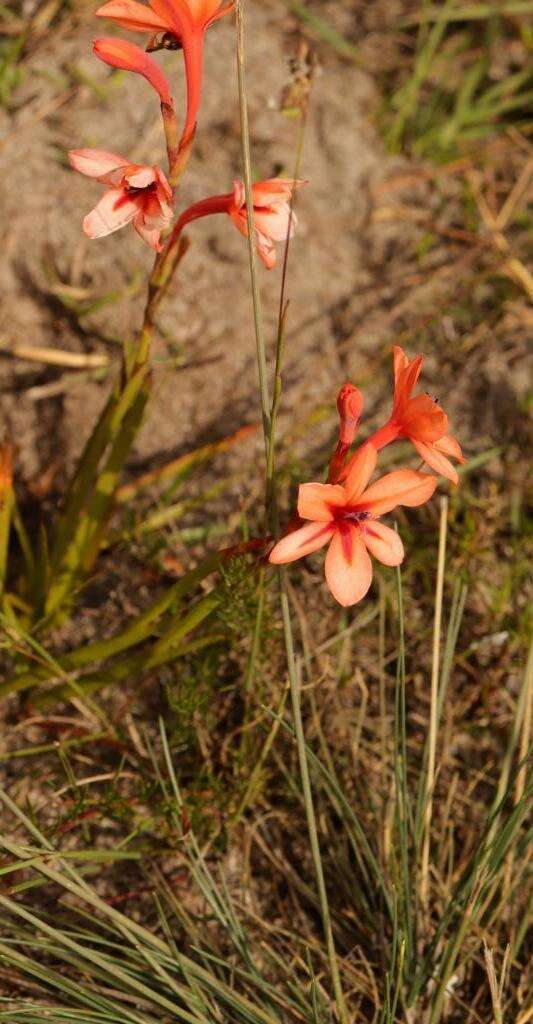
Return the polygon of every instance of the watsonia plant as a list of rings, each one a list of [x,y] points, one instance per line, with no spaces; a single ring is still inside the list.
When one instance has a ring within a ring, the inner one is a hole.
[[[416,507],[430,500],[438,483],[436,475],[404,467],[371,482],[381,449],[401,438],[410,440],[422,461],[455,484],[459,476],[450,459],[464,461],[458,441],[448,433],[448,418],[432,395],[412,395],[422,367],[422,356],[410,361],[400,347],[394,349],[394,398],[389,420],[352,453],[363,405],[359,390],[348,383],[339,392],[340,429],[326,480],[300,486],[297,513],[280,537],[274,453],[276,414],[280,398],[286,304],[282,293],[272,400],[270,395],[255,255],[270,269],[276,260],[273,241],[286,239],[284,267],[294,218],[291,199],[299,179],[252,183],[245,91],[242,4],[237,4],[237,48],[245,182],[199,202],[175,217],[173,203],[193,145],[201,93],[204,32],[231,8],[204,0],[110,0],[98,13],[132,30],[151,34],[148,49],[183,50],[188,96],[185,125],[179,134],[169,85],[152,57],[132,44],[103,38],[94,45],[100,60],[144,76],[159,96],[168,154],[168,175],[156,166],[138,166],[109,151],[74,150],[71,165],[107,188],[83,225],[92,238],[131,225],[156,253],[140,341],[126,349],[121,376],[86,447],[49,552],[44,538],[39,553],[28,547],[13,504],[10,472],[4,471],[0,554],[11,517],[38,582],[33,625],[50,625],[68,610],[78,586],[91,570],[104,540],[120,476],[150,396],[150,351],[157,309],[184,255],[182,228],[198,217],[225,212],[249,243],[266,463],[267,531],[277,534],[275,545],[264,537],[209,556],[174,585],[120,635],[55,658],[19,622],[9,603],[4,618],[12,636],[40,658],[39,669],[18,673],[6,688],[23,690],[37,682],[57,679],[56,697],[64,697],[83,684],[72,676],[99,660],[113,658],[117,682],[139,668],[139,653],[129,650],[141,644],[140,668],[155,669],[184,649],[184,639],[217,608],[217,586],[198,602],[181,607],[192,587],[236,553],[270,547],[269,562],[282,566],[327,545],[326,580],[333,595],[344,608],[364,599],[372,582],[371,555],[397,571],[398,635],[392,758],[383,753],[384,790],[392,793],[392,816],[385,802],[370,800],[364,824],[331,759],[320,759],[305,739],[302,710],[302,662],[295,650],[286,570],[279,569],[280,597],[293,720],[283,718],[283,701],[272,719],[296,743],[315,885],[302,881],[305,903],[322,916],[323,941],[246,921],[246,910],[237,907],[223,872],[212,869],[188,820],[163,721],[160,725],[160,759],[153,755],[153,769],[169,809],[174,847],[203,902],[205,915],[192,915],[156,867],[150,874],[155,903],[150,927],[119,911],[89,881],[82,863],[121,862],[128,850],[60,850],[5,792],[0,798],[16,827],[15,838],[0,838],[8,863],[0,869],[12,888],[1,892],[0,959],[31,986],[31,996],[10,998],[0,1021],[130,1021],[139,1024],[177,1020],[195,1024],[376,1021],[387,1024],[400,1020],[440,1022],[454,984],[459,959],[463,968],[472,953],[463,943],[489,927],[501,904],[500,885],[511,865],[524,861],[522,829],[530,794],[521,767],[527,750],[531,673],[527,674],[488,819],[472,852],[450,866],[444,909],[440,891],[435,898],[430,869],[435,846],[432,811],[438,730],[464,605],[465,591],[456,587],[441,664],[440,658],[447,505],[442,499],[431,688],[430,728],[422,759],[415,772],[408,756],[405,639],[400,568],[405,553],[398,533],[379,520],[398,506]],[[371,984],[362,985],[352,958],[351,921],[372,949]],[[27,895],[51,883],[62,895],[60,914],[32,908]],[[320,795],[328,847],[321,843],[311,781]],[[519,929],[509,955],[516,964],[524,934]],[[348,916],[336,897],[338,891],[352,896]],[[258,601],[256,638],[260,636],[262,600]],[[189,651],[207,639],[187,640]],[[520,774],[513,778],[519,748]]]

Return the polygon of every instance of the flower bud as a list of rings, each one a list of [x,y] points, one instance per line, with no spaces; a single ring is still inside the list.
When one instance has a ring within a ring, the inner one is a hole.
[[[93,41],[93,50],[96,56],[105,63],[113,67],[134,72],[140,74],[147,79],[159,96],[162,103],[168,106],[172,105],[172,100],[169,85],[165,75],[158,65],[146,52],[136,45],[128,41],[114,38],[100,38]]]
[[[340,418],[339,435],[339,439],[342,445],[349,446],[353,443],[363,408],[363,397],[359,389],[347,382],[340,390],[337,399],[337,406]]]

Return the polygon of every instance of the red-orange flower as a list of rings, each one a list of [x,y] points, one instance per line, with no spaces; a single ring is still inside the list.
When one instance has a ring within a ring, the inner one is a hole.
[[[448,418],[438,403],[437,399],[426,393],[412,397],[412,392],[418,380],[422,368],[423,356],[419,355],[410,361],[400,346],[395,346],[393,350],[394,366],[394,398],[392,411],[388,422],[369,439],[378,450],[398,438],[409,438],[424,461],[435,471],[450,479],[453,483],[458,484],[458,474],[448,457],[452,457],[461,463],[465,462],[459,443],[456,438],[448,434]]]
[[[396,566],[402,562],[404,555],[403,543],[395,531],[379,522],[379,517],[399,505],[414,507],[425,503],[432,495],[438,482],[436,477],[408,469],[391,472],[368,486],[376,465],[377,453],[372,444],[367,443],[361,447],[352,460],[344,485],[313,483],[304,484],[299,487],[298,513],[301,519],[310,520],[305,525],[283,537],[275,546],[269,556],[270,563],[281,564],[294,561],[329,544],[325,565],[326,582],[335,599],[343,606],[355,604],[366,595],[372,580],[371,554],[385,565]]]
[[[133,0],[110,0],[96,11],[96,16],[109,18],[129,30],[159,35],[163,32],[163,45],[183,47],[187,84],[187,114],[182,143],[184,147],[191,141],[194,134],[200,104],[203,70],[204,34],[208,27],[233,9],[233,2],[221,6],[221,0],[150,0],[149,5]],[[150,45],[154,49],[157,44],[154,40]]]
[[[285,240],[288,233],[292,234],[296,225],[296,215],[291,216],[290,201],[292,190],[300,185],[302,181],[282,179],[271,179],[253,184],[252,189],[254,229],[258,254],[266,267],[271,270],[277,261],[273,242]],[[196,219],[218,213],[226,213],[243,236],[248,236],[248,227],[244,185],[239,181],[235,181],[233,192],[206,198],[188,208],[180,217],[174,230],[175,235],[179,234],[187,224]]]

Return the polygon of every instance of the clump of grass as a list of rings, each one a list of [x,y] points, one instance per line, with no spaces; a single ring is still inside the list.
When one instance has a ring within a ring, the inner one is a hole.
[[[393,150],[406,149],[418,156],[448,160],[465,149],[511,129],[527,128],[533,85],[528,59],[529,22],[527,8],[488,4],[466,5],[447,3],[441,8],[422,6],[419,12],[399,20],[400,25],[413,49],[413,61],[407,62],[401,83],[395,87],[388,104],[389,110],[386,137]]]
[[[258,904],[265,857],[272,858],[270,869],[289,885],[298,908],[299,927],[263,921],[266,909],[249,914],[243,906],[239,875],[228,877],[218,858],[203,852],[192,817],[203,825],[202,810],[181,790],[179,744],[174,757],[162,722],[159,754],[150,753],[155,787],[149,803],[165,806],[168,825],[160,854],[145,864],[143,882],[132,882],[133,890],[144,889],[148,899],[146,923],[141,925],[105,895],[106,883],[91,884],[86,868],[101,871],[104,863],[139,857],[135,836],[109,850],[60,846],[4,792],[1,799],[12,820],[13,839],[0,839],[5,855],[0,953],[13,992],[0,1020],[37,1020],[46,1005],[46,1019],[126,1020],[163,1022],[169,1014],[185,1021],[234,1021],[327,1020],[332,1012],[331,993],[325,974],[325,952],[312,921],[317,908],[308,850],[300,861],[296,827],[302,810],[297,792],[284,838],[253,823],[238,827],[246,843],[255,836],[261,840],[248,887],[256,874]],[[470,985],[479,986],[476,1020],[483,1020],[494,992],[494,975],[482,982],[483,935],[491,948],[509,942],[508,977],[497,997],[507,1013],[517,1007],[518,982],[526,961],[525,918],[518,913],[520,887],[527,860],[525,824],[532,791],[524,771],[531,726],[529,711],[533,681],[531,658],[524,676],[498,774],[483,784],[491,790],[488,813],[476,836],[463,846],[458,816],[460,792],[441,728],[452,679],[465,595],[457,586],[447,615],[442,659],[434,648],[435,689],[431,701],[438,732],[425,745],[413,747],[413,706],[408,690],[411,638],[405,631],[398,589],[399,636],[396,646],[396,682],[386,688],[384,749],[380,717],[363,717],[364,749],[382,750],[378,788],[359,782],[338,752],[333,765],[327,746],[306,745],[319,804],[321,844],[339,966],[350,1020],[394,1022],[400,1013],[436,1023],[462,1012]],[[280,722],[287,778],[291,773],[292,725],[283,715]],[[170,855],[184,875],[185,889],[179,899],[169,876],[175,870],[165,860]],[[362,975],[352,954],[354,943],[364,950],[366,968]],[[332,671],[337,672],[345,653],[339,641]],[[424,836],[429,836],[429,858],[424,869]],[[435,772],[427,774],[433,750],[436,754]],[[26,980],[31,983],[32,997],[24,995]],[[55,911],[47,910],[53,892]],[[228,849],[237,851],[230,833]],[[426,814],[431,795],[433,815]]]

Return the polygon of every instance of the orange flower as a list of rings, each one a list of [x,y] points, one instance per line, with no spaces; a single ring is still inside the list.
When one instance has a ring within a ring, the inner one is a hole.
[[[201,96],[203,68],[204,35],[208,27],[233,9],[233,2],[222,6],[219,0],[150,0],[149,6],[136,0],[109,0],[95,12],[97,17],[105,17],[132,31],[149,32],[152,36],[164,33],[160,46],[183,47],[187,84],[187,112],[182,144],[183,148],[190,143],[194,135]],[[149,48],[158,48],[157,40],[151,40]]]
[[[454,484],[458,484],[458,475],[448,456],[455,458],[461,463],[465,462],[459,443],[454,437],[448,434],[448,417],[440,407],[437,399],[426,393],[412,397],[412,392],[418,380],[422,368],[423,356],[419,355],[410,361],[400,346],[395,346],[393,350],[394,366],[394,381],[395,385],[393,407],[389,422],[368,439],[378,450],[398,438],[409,438],[424,461],[435,471],[450,479]]]
[[[284,241],[289,231],[292,236],[296,223],[295,214],[291,216],[290,201],[292,190],[300,185],[302,181],[282,179],[271,179],[256,183],[252,187],[254,228],[258,254],[267,269],[272,269],[277,261],[273,241]],[[177,236],[187,224],[196,219],[213,214],[226,213],[243,236],[248,236],[248,228],[244,186],[242,182],[234,181],[233,192],[206,198],[188,208],[180,217],[172,235]]]
[[[297,223],[295,215],[290,209],[290,201],[293,189],[301,185],[301,181],[276,178],[255,183],[252,187],[253,216],[257,249],[260,257],[267,269],[272,269],[277,261],[273,241],[285,241],[288,233],[292,236]],[[248,226],[244,183],[235,180],[231,200],[227,211],[237,229],[246,237],[248,236]]]
[[[172,216],[172,190],[163,172],[159,167],[131,164],[122,156],[105,151],[89,149],[69,151],[69,159],[74,169],[109,186],[97,205],[83,220],[83,229],[89,238],[104,237],[131,222],[138,233],[149,246],[159,253],[162,248],[160,239],[162,230],[169,226]]]
[[[291,562],[329,544],[325,565],[326,582],[335,599],[343,606],[353,605],[366,595],[372,580],[371,554],[386,566],[398,566],[404,558],[403,544],[396,531],[379,522],[379,517],[400,505],[416,507],[430,500],[438,481],[436,477],[408,469],[391,472],[368,486],[377,461],[377,451],[371,443],[365,443],[352,459],[344,485],[314,483],[302,484],[299,489],[298,510],[299,517],[310,522],[282,538],[271,551],[269,560],[276,565]]]

